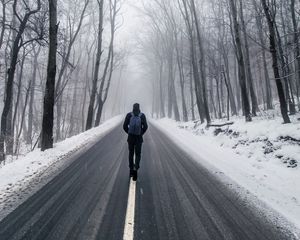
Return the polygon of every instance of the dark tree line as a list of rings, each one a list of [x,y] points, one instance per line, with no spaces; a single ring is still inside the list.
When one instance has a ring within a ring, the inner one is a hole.
[[[64,1],[50,0],[46,1],[34,0],[25,1],[19,0],[1,0],[0,9],[0,64],[1,96],[3,100],[3,108],[1,118],[0,151],[0,162],[4,160],[6,155],[14,155],[19,153],[21,147],[25,147],[31,150],[38,146],[43,150],[53,147],[53,143],[86,130],[100,124],[105,103],[108,97],[115,71],[117,71],[123,57],[115,46],[115,33],[119,28],[120,20],[118,20],[121,4],[120,0],[82,0]]]

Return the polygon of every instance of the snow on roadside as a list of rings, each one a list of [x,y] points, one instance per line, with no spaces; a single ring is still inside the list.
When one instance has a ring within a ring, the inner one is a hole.
[[[190,153],[195,160],[215,173],[223,174],[248,191],[250,191],[253,195],[284,216],[289,221],[295,224],[296,228],[300,229],[300,188],[298,187],[300,180],[300,171],[299,166],[294,168],[287,168],[280,158],[275,157],[276,154],[281,154],[298,160],[298,165],[300,162],[300,145],[285,142],[276,147],[274,153],[270,154],[264,154],[264,145],[259,141],[253,141],[251,145],[249,142],[258,138],[267,138],[274,145],[280,136],[289,136],[300,140],[300,123],[282,125],[279,119],[271,120],[255,120],[251,123],[243,123],[242,119],[230,127],[234,132],[239,133],[236,138],[223,134],[215,136],[213,133],[215,128],[205,129],[205,126],[200,125],[196,126],[194,122],[184,123],[179,123],[169,119],[153,120],[152,123],[169,136],[183,149]],[[246,141],[246,144],[234,145],[239,141]]]
[[[55,144],[53,149],[50,149],[43,152],[39,149],[33,151],[13,162],[6,164],[0,168],[0,220],[4,218],[9,212],[13,211],[16,207],[48,182],[74,160],[78,154],[86,150],[120,123],[122,119],[120,115],[111,119],[106,121],[98,127],[92,129],[75,136],[65,139],[65,140]]]

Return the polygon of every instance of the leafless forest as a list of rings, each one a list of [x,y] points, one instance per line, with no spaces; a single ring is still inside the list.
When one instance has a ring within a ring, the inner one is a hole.
[[[200,118],[202,123],[206,120],[208,124],[215,118],[228,118],[232,115],[243,114],[248,122],[260,112],[279,106],[284,123],[290,123],[289,114],[294,114],[299,104],[300,51],[299,46],[299,2],[294,0],[260,1],[254,0],[244,1],[240,0],[212,1],[183,0],[171,1],[154,0],[146,3],[143,11],[148,19],[147,30],[148,34],[141,40],[146,61],[149,67],[149,71],[153,74],[155,93],[153,97],[153,111],[161,117],[173,117],[177,120],[184,120]]]
[[[131,77],[124,70],[133,57],[139,69],[141,81],[144,86],[138,93],[140,97],[149,92],[151,96],[148,106],[153,117],[167,117],[182,121],[199,119],[203,123],[211,124],[214,119],[228,119],[235,115],[245,116],[246,122],[268,110],[278,108],[285,124],[290,122],[289,115],[299,112],[300,68],[300,46],[299,37],[300,1],[296,0],[146,0],[136,1],[120,0],[1,0],[0,10],[0,59],[1,113],[0,160],[4,160],[5,156],[19,154],[21,142],[33,149],[39,146],[43,150],[53,147],[53,143],[92,128],[99,125],[105,114],[112,116],[123,112],[124,99],[130,92],[121,97],[121,93],[126,79]],[[128,1],[138,14],[143,28],[133,33],[131,39],[134,44],[127,48],[122,43],[122,35],[117,35],[126,20],[123,7]]]

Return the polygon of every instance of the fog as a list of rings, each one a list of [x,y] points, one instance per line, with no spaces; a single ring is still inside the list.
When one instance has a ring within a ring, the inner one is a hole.
[[[116,45],[122,49],[126,49],[127,54],[122,67],[122,71],[115,74],[110,96],[108,100],[108,104],[106,106],[106,117],[111,117],[111,114],[116,114],[112,110],[110,115],[111,108],[115,103],[117,94],[118,97],[118,110],[123,114],[132,110],[132,106],[135,102],[140,103],[141,109],[144,112],[150,114],[152,105],[152,86],[151,79],[147,73],[148,69],[141,63],[142,59],[139,40],[142,38],[143,31],[143,27],[145,23],[145,19],[143,14],[141,11],[142,6],[141,1],[129,0],[123,1],[120,17],[122,24],[116,35]]]
[[[51,144],[89,129],[116,115],[124,114],[131,111],[133,103],[140,103],[142,111],[154,118],[170,118],[179,121],[198,121],[209,124],[215,120],[229,120],[233,116],[243,116],[247,122],[265,111],[277,109],[276,114],[282,116],[284,123],[290,123],[289,114],[294,114],[300,109],[300,79],[299,12],[300,2],[285,0],[276,1],[256,0],[247,1],[235,0],[58,0],[56,8],[50,9],[47,1],[31,0],[27,1],[1,1],[0,8],[0,92],[3,102],[0,106],[2,111],[1,124],[0,153],[4,151],[5,143],[9,152],[18,151],[16,144],[20,139],[31,145],[39,142],[40,136],[46,135]],[[49,130],[49,133],[42,134],[43,130]]]

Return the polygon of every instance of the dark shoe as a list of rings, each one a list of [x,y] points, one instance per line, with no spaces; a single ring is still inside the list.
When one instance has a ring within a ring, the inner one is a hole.
[[[134,170],[132,169],[130,169],[130,177],[133,177],[134,175]]]
[[[136,181],[137,179],[137,170],[134,170],[132,178],[133,181]]]

